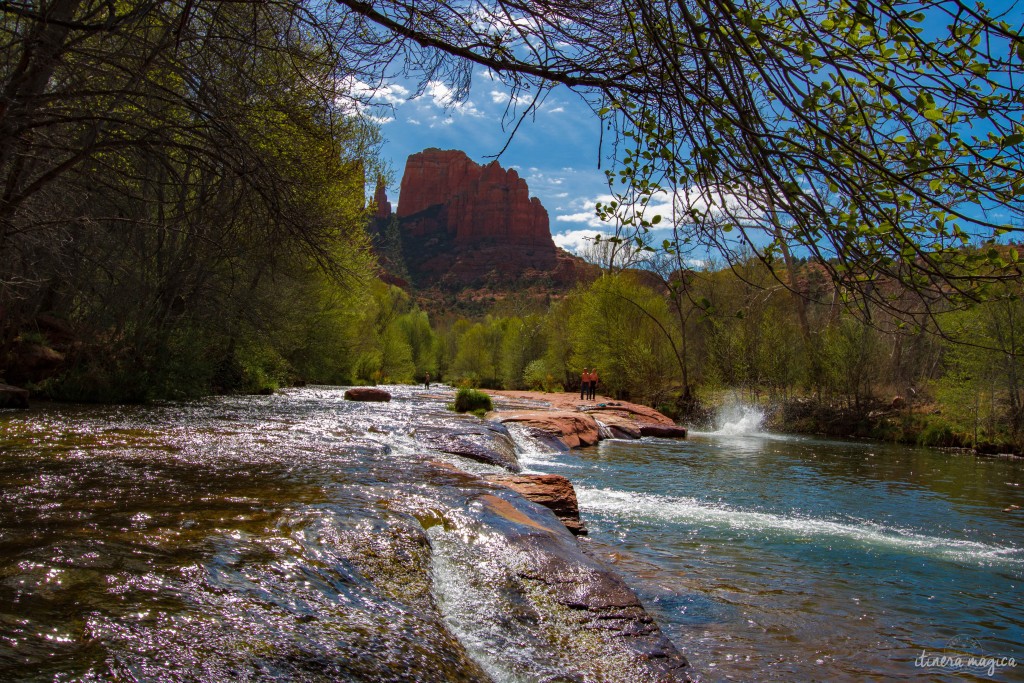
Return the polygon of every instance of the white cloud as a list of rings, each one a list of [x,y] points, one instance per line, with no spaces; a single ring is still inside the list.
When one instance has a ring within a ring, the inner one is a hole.
[[[727,191],[720,188],[704,189],[691,187],[672,195],[662,190],[649,197],[647,205],[622,206],[617,210],[620,217],[635,212],[651,222],[657,216],[661,216],[659,228],[671,226],[674,220],[687,221],[691,209],[712,218],[727,216],[733,221],[754,222],[765,212],[753,197],[744,197],[733,191]],[[597,229],[610,229],[612,222],[603,221],[597,216],[596,209],[598,203],[606,205],[618,200],[608,193],[591,199],[574,200],[570,205],[571,213],[557,215],[555,221],[570,223],[581,223]]]
[[[602,235],[602,239],[610,236],[610,233],[598,231],[591,229],[581,229],[562,232],[553,235],[553,240],[557,246],[576,254],[580,254],[591,245],[593,244],[595,235],[599,233]]]
[[[596,212],[597,203],[605,204],[613,200],[612,195],[602,195],[593,199],[574,200],[570,205],[570,209],[574,210],[574,213],[557,215],[555,220],[559,222],[576,223],[582,223],[592,228],[607,231],[611,228],[608,223],[599,219]],[[589,234],[593,235],[592,229]]]
[[[479,110],[471,100],[458,101],[458,92],[441,81],[435,81],[426,82],[422,94],[413,100],[422,101],[426,98],[436,107],[448,111],[453,111],[461,115],[479,118],[484,117],[484,113]]]
[[[339,94],[335,103],[345,113],[355,116],[362,116],[369,120],[383,125],[395,120],[394,116],[386,112],[393,112],[395,107],[407,101],[411,92],[398,83],[382,83],[375,86],[351,77],[339,82]]]
[[[492,90],[490,92],[490,96],[493,103],[498,104],[503,104],[509,102],[511,98],[509,94],[502,91]]]

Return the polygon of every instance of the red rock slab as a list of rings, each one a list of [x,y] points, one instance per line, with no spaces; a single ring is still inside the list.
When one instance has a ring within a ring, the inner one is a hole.
[[[583,412],[536,410],[504,413],[500,412],[492,412],[486,417],[504,423],[515,422],[554,435],[570,448],[593,445],[597,443],[599,438],[598,426],[594,418]]]
[[[504,397],[520,404],[527,401],[545,404],[556,410],[580,410],[598,416],[604,423],[608,421],[600,415],[617,415],[641,424],[661,424],[673,427],[675,423],[669,417],[650,407],[625,401],[619,401],[599,395],[595,401],[580,400],[578,392],[549,393],[534,391],[488,390],[492,396]]]
[[[391,399],[391,394],[385,390],[373,387],[354,387],[345,391],[344,396],[346,400],[357,401],[380,402],[389,402]]]
[[[513,490],[528,499],[550,509],[574,535],[587,535],[587,530],[580,518],[577,498],[572,483],[564,476],[552,474],[520,474],[518,475],[495,475],[485,476],[487,480]]]
[[[587,411],[599,415],[617,415],[631,420],[639,424],[647,424],[675,426],[674,422],[668,417],[656,410],[647,406],[621,401],[607,401],[596,405]],[[599,418],[605,423],[605,419]]]

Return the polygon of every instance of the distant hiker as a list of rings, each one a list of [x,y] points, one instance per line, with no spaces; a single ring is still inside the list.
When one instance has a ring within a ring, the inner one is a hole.
[[[589,395],[590,400],[596,400],[596,387],[599,380],[598,373],[596,367],[590,372]]]
[[[581,388],[580,399],[583,400],[586,398],[589,393],[589,380],[590,374],[587,368],[583,368],[581,375]]]
[[[430,387],[430,382],[431,378],[429,372],[426,372],[425,375],[424,384],[425,388],[429,389]]]

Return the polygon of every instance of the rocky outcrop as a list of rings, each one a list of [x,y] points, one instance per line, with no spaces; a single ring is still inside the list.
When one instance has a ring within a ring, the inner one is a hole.
[[[28,408],[29,391],[23,389],[5,384],[0,383],[0,408]]]
[[[522,496],[551,510],[574,535],[587,535],[587,529],[580,518],[577,498],[572,483],[564,476],[553,474],[521,474],[519,475],[492,475],[484,477],[489,481],[514,490]]]
[[[344,398],[347,400],[356,401],[379,402],[387,402],[391,400],[391,394],[385,390],[373,387],[353,387],[345,391]]]
[[[560,393],[552,394],[522,391],[491,391],[492,398],[497,399],[497,409],[487,415],[488,419],[506,423],[519,423],[531,429],[531,436],[556,437],[561,443],[570,448],[592,445],[602,438],[620,438],[635,439],[645,436],[685,438],[688,430],[677,425],[668,417],[653,408],[624,401],[607,400],[599,403],[577,400],[575,393]]]
[[[379,220],[386,220],[390,218],[392,214],[392,206],[387,196],[385,183],[383,177],[380,177],[376,186],[374,197],[374,203],[376,207],[375,218]]]
[[[581,260],[557,248],[552,240],[547,212],[538,199],[530,197],[527,184],[514,169],[503,169],[496,160],[482,167],[460,151],[429,149],[409,156],[402,180],[400,201],[395,214],[399,220],[404,264],[415,285],[421,288],[439,286],[448,289],[460,289],[470,285],[496,284],[517,281],[542,281],[561,286],[571,286],[588,270]],[[375,198],[378,209],[377,232],[383,238],[387,221],[382,207],[390,206],[384,188],[379,184]]]
[[[63,353],[43,344],[28,342],[18,342],[9,353],[6,365],[5,376],[7,380],[16,384],[38,383],[58,373],[64,365],[65,357]]]
[[[504,412],[496,411],[487,414],[487,418],[503,423],[517,423],[557,438],[569,448],[575,448],[597,444],[599,437],[599,427],[594,418],[583,412],[548,410],[526,410],[528,411]]]
[[[506,429],[501,425],[485,423],[480,424],[469,423],[458,428],[440,427],[419,427],[412,433],[417,443],[425,447],[488,464],[497,465],[517,474],[522,469],[515,452],[515,445]]]
[[[450,233],[460,245],[486,239],[495,239],[510,244],[544,247],[549,257],[554,257],[554,244],[550,235],[548,214],[537,198],[530,198],[527,184],[514,169],[503,169],[496,160],[483,167],[472,161],[462,151],[430,149],[409,156],[401,186],[401,197],[397,215],[406,220],[409,234],[420,236],[432,235],[440,229]],[[435,207],[443,207],[443,222],[438,223],[436,213],[428,213]],[[424,220],[408,220],[418,214],[424,215]]]

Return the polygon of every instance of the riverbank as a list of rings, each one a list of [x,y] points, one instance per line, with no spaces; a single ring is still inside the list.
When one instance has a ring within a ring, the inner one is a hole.
[[[935,405],[927,404],[911,404],[900,398],[888,401],[866,400],[858,406],[838,405],[803,397],[764,406],[765,427],[775,432],[846,438],[863,438],[912,446],[965,449],[981,456],[1004,455],[1018,457],[1024,456],[1024,447],[1005,438],[994,438],[969,434],[952,424]]]

